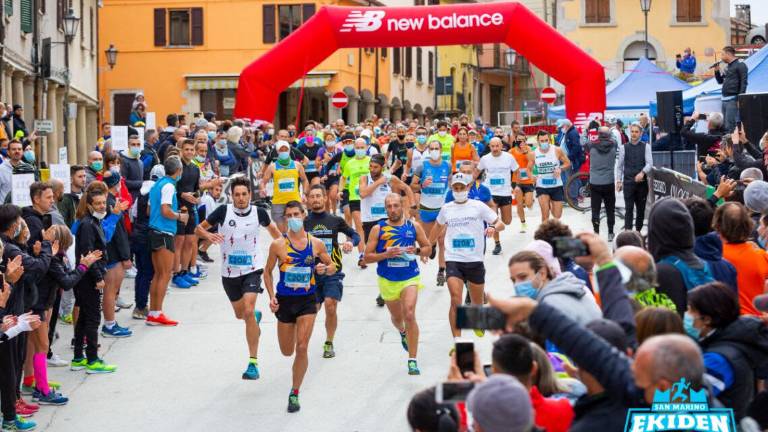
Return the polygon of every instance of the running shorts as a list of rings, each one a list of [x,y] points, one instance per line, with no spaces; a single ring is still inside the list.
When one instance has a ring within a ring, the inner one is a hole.
[[[499,196],[493,195],[492,197],[493,201],[498,207],[502,207],[506,206],[511,205],[512,201],[512,196]]]
[[[175,252],[174,241],[174,236],[170,234],[150,229],[148,233],[150,249],[154,251],[164,248],[171,252]]]
[[[278,310],[275,314],[278,320],[283,323],[295,323],[300,316],[308,315],[317,313],[316,298],[316,294],[314,293],[309,295],[287,296],[276,295],[279,306]]]
[[[378,277],[379,288],[381,296],[384,301],[396,301],[400,299],[402,291],[407,287],[412,286],[416,286],[418,290],[424,289],[420,281],[420,274],[412,278],[402,281],[391,281],[382,277]]]
[[[341,302],[343,292],[343,286],[342,282],[344,278],[344,273],[338,272],[332,275],[318,275],[316,278],[316,289],[317,303],[322,303],[327,298],[331,298]]]
[[[557,201],[561,202],[565,201],[564,194],[564,190],[562,186],[550,188],[535,187],[537,197],[544,195],[548,195],[552,201]]]
[[[474,284],[484,284],[485,274],[484,262],[464,262],[448,261],[446,264],[446,277],[455,277]]]
[[[261,276],[264,270],[258,270],[235,278],[222,277],[222,284],[226,294],[230,302],[236,302],[243,298],[245,293],[252,293],[257,294],[263,292],[263,288],[261,288]]]
[[[430,223],[435,222],[437,217],[439,213],[439,209],[431,209],[424,207],[420,207],[419,212],[420,218],[422,222],[426,223]]]

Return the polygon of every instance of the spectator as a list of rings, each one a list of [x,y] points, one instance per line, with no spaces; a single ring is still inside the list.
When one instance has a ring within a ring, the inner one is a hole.
[[[108,121],[101,124],[101,134],[97,141],[95,149],[96,151],[103,152],[105,147],[106,143],[111,141],[111,125]]]
[[[101,173],[104,167],[103,161],[103,157],[101,153],[97,151],[91,151],[88,156],[88,164],[86,168],[86,187],[91,183],[97,179],[101,178]]]
[[[560,126],[556,140],[556,144],[564,151],[567,157],[571,162],[571,167],[563,171],[563,184],[567,184],[567,179],[574,173],[578,172],[585,160],[584,152],[581,144],[581,140],[577,129],[569,119],[564,119],[560,121]],[[572,198],[576,198],[578,189],[581,185],[573,184],[571,190],[566,191]]]
[[[641,344],[646,340],[654,336],[666,334],[685,334],[682,318],[674,311],[663,307],[645,307],[636,313],[635,317],[638,343]]]
[[[615,169],[618,144],[608,127],[600,127],[598,131],[598,140],[593,143],[588,141],[587,146],[590,157],[589,180],[591,195],[591,214],[593,231],[599,235],[600,229],[600,217],[602,204],[604,201],[607,219],[608,235],[608,241],[612,242],[614,238],[615,212]]]
[[[534,240],[541,240],[549,243],[552,248],[554,248],[554,238],[559,237],[573,237],[573,233],[567,225],[556,219],[549,219],[539,225],[534,235]],[[580,266],[571,258],[562,258],[558,257],[560,267],[563,271],[571,273],[586,284],[592,290],[592,284],[589,275],[585,269]]]
[[[751,217],[755,225],[755,229],[757,229],[759,221],[762,215],[768,214],[768,182],[762,181],[753,181],[745,188],[743,196],[745,205],[751,213]],[[755,230],[750,236],[750,240],[757,241],[758,236]]]
[[[54,206],[53,204],[48,212],[52,218],[52,225],[64,225],[66,224],[65,220],[59,210],[57,204],[63,198],[64,192],[64,183],[60,180],[56,178],[52,178],[50,182],[52,186],[54,201],[53,199]]]
[[[683,201],[691,214],[694,225],[695,242],[694,251],[697,256],[708,263],[714,279],[723,283],[730,287],[735,292],[737,292],[737,281],[736,270],[732,264],[723,258],[723,245],[720,237],[712,228],[712,222],[714,214],[714,209],[708,201],[698,197],[692,197]]]
[[[641,233],[637,231],[631,230],[623,231],[616,236],[615,241],[615,247],[616,249],[620,248],[624,246],[635,246],[639,248],[645,249],[645,241]]]
[[[156,146],[158,142],[159,136],[156,130],[152,129],[147,129],[144,134],[144,147],[141,152],[139,158],[141,160],[143,168],[143,175],[142,179],[146,181],[150,179],[150,170],[156,165],[160,164],[160,159],[156,150]]]
[[[677,77],[684,81],[690,81],[694,76],[696,69],[697,63],[695,55],[692,53],[691,48],[687,47],[684,51],[683,55],[677,54],[676,57],[676,66],[679,70]]]
[[[243,171],[247,165],[248,154],[239,142],[243,134],[243,129],[237,126],[232,126],[227,132],[227,147],[231,156],[232,154],[237,162],[235,166],[237,171]]]
[[[134,202],[140,194],[140,190],[142,186],[144,169],[143,163],[139,158],[143,150],[141,142],[138,135],[131,135],[128,139],[128,153],[120,152],[120,173],[127,189],[131,196]]]
[[[630,127],[630,138],[627,143],[618,147],[618,156],[615,163],[616,179],[616,192],[623,192],[626,212],[625,217],[624,230],[631,230],[633,219],[635,230],[641,232],[644,222],[646,205],[648,193],[648,182],[647,177],[653,167],[653,159],[650,143],[641,141],[642,131],[639,124],[633,123]]]
[[[459,413],[454,406],[446,404],[439,404],[436,402],[435,389],[433,386],[414,395],[409,404],[407,410],[407,416],[408,422],[413,431],[418,432],[458,432],[461,419]]]
[[[725,123],[725,129],[729,131],[733,130],[739,121],[738,95],[745,93],[747,89],[748,79],[748,69],[745,63],[736,58],[736,50],[731,46],[727,46],[723,48],[721,55],[721,61],[715,65],[715,78],[718,83],[722,85],[722,111]]]
[[[138,103],[131,112],[129,118],[129,122],[130,126],[139,127],[144,127],[146,124],[146,106],[142,103]]]
[[[765,284],[768,277],[768,253],[753,243],[747,241],[753,229],[753,223],[746,209],[742,204],[734,202],[727,202],[716,210],[713,223],[715,229],[724,240],[723,255],[735,268],[737,272],[738,295],[741,308],[741,314],[760,316],[760,314],[752,302],[755,296],[762,294],[765,290]]]
[[[21,139],[25,138],[29,135],[23,116],[24,110],[22,106],[18,104],[13,104],[12,120],[13,138],[17,139]]]
[[[132,110],[136,110],[139,105],[144,105],[145,110],[148,105],[148,104],[143,93],[139,92],[135,96],[134,100],[132,104]]]
[[[687,122],[686,121],[680,134],[685,138],[689,145],[695,145],[699,157],[711,155],[720,149],[721,142],[728,129],[723,127],[723,114],[716,112],[710,113],[707,117],[707,133],[697,133],[694,128],[699,118],[699,112],[694,112]]]
[[[474,423],[474,430],[478,432],[530,432],[533,424],[533,414],[530,400],[526,391],[516,378],[506,375],[497,374],[491,376],[484,382],[476,386],[469,394],[467,401],[467,406],[472,415]]]
[[[0,164],[0,203],[6,202],[10,202],[12,182],[12,175],[22,173],[35,173],[36,180],[38,177],[38,173],[35,168],[22,160],[23,154],[23,150],[22,143],[16,139],[9,142],[8,149],[9,159]]]

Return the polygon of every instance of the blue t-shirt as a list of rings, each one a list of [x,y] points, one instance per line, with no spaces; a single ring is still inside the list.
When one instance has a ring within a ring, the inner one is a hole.
[[[492,197],[490,190],[488,187],[476,181],[470,188],[468,198],[471,199],[480,201],[484,203],[491,201]],[[448,203],[454,201],[454,197],[451,189],[447,193],[445,202]]]
[[[388,225],[386,220],[382,220],[378,222],[380,229],[376,250],[377,254],[385,251],[390,247],[397,247],[404,248],[415,245],[416,239],[416,230],[412,222],[408,219],[403,225],[397,226]],[[415,255],[408,257],[402,255],[394,258],[388,258],[378,262],[377,269],[377,275],[390,281],[405,281],[413,278],[419,275],[419,269],[416,256]]]

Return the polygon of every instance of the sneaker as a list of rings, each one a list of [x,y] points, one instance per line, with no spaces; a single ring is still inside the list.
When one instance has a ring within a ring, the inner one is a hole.
[[[70,364],[70,369],[73,371],[79,371],[85,369],[88,363],[87,364],[87,359],[83,358],[79,358],[81,359],[73,359]]]
[[[101,333],[104,337],[111,338],[123,338],[132,336],[132,331],[127,328],[122,327],[115,323],[115,325],[110,329],[106,327],[106,325],[102,326]]]
[[[71,313],[70,313],[60,317],[60,322],[68,325],[72,325],[73,319],[73,317]]]
[[[298,412],[300,409],[298,394],[294,394],[293,392],[290,393],[287,410],[290,413]]]
[[[523,222],[521,225],[520,233],[526,233],[527,231],[527,223]]]
[[[381,296],[382,295],[378,295],[376,299],[376,305],[379,307],[383,307],[385,306],[385,302]]]
[[[493,255],[500,255],[502,251],[501,245],[500,243],[496,243],[494,248],[492,252]]]
[[[323,358],[331,358],[335,357],[335,353],[333,344],[331,341],[327,341],[324,343],[323,350]]]
[[[214,262],[214,260],[210,258],[206,251],[198,250],[198,258],[204,262],[210,263]]]
[[[17,399],[17,405],[20,407],[24,408],[35,413],[40,410],[40,406],[38,404],[32,403],[26,401],[22,398]]]
[[[86,374],[103,374],[112,373],[116,371],[117,367],[118,366],[106,364],[101,358],[96,360],[88,363],[86,367]]]
[[[122,309],[127,309],[132,308],[133,304],[132,302],[128,302],[122,299],[122,297],[118,296],[116,303],[116,307]]]
[[[262,312],[259,310],[255,309],[254,311],[254,315],[258,325],[261,321],[263,316]]]
[[[147,309],[146,307],[142,309],[136,308],[135,307],[132,313],[132,318],[138,320],[146,320],[146,319],[148,315],[148,307]]]
[[[183,289],[187,289],[191,288],[192,284],[186,279],[181,275],[176,275],[172,276],[172,281],[173,285],[177,288]]]
[[[473,329],[474,332],[477,337],[484,337],[485,333],[485,330],[481,329]]]
[[[186,274],[198,280],[205,279],[208,275],[206,271],[201,270],[198,265],[198,268],[196,272],[192,273],[192,272]]]
[[[23,418],[23,416],[17,414],[16,420],[9,421],[3,420],[2,425],[2,431],[30,431],[36,428],[36,424],[34,421]]]
[[[135,278],[137,274],[137,270],[135,266],[132,266],[131,268],[125,271],[125,278],[131,278],[131,279]]]
[[[407,336],[406,332],[402,332],[400,333],[401,339],[401,344],[403,348],[407,353],[408,351],[408,345]]]
[[[420,371],[417,364],[416,360],[410,360],[407,362],[408,368],[408,374],[411,375],[420,375]]]
[[[613,232],[609,232],[608,235],[608,242],[613,242],[615,237],[614,233]]]
[[[33,400],[37,401],[40,405],[58,405],[56,406],[64,405],[68,403],[68,398],[52,390],[50,391],[48,395],[44,395],[41,391],[37,390],[33,393]]]
[[[251,362],[249,362],[249,363],[246,370],[242,375],[242,379],[245,380],[256,380],[260,377],[257,363]]]
[[[29,408],[26,407],[18,402],[17,401],[15,408],[16,415],[23,418],[27,418],[31,417],[38,412],[36,411],[38,410],[33,410]]]
[[[437,274],[437,286],[443,286],[446,282],[445,270],[440,268]]]
[[[183,278],[193,286],[195,286],[199,284],[199,280],[190,273],[186,272],[181,275],[179,275]]]
[[[172,320],[168,319],[162,312],[158,317],[147,316],[146,323],[147,325],[156,326],[177,326],[179,322]]]
[[[51,367],[64,367],[68,365],[69,363],[56,354],[53,354],[51,358],[47,359],[47,365]]]

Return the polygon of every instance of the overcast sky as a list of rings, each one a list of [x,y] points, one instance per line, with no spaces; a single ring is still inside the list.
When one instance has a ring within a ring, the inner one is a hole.
[[[751,5],[751,9],[752,23],[758,25],[764,25],[768,20],[768,0],[731,0],[731,16],[734,16],[735,4],[747,4]]]

